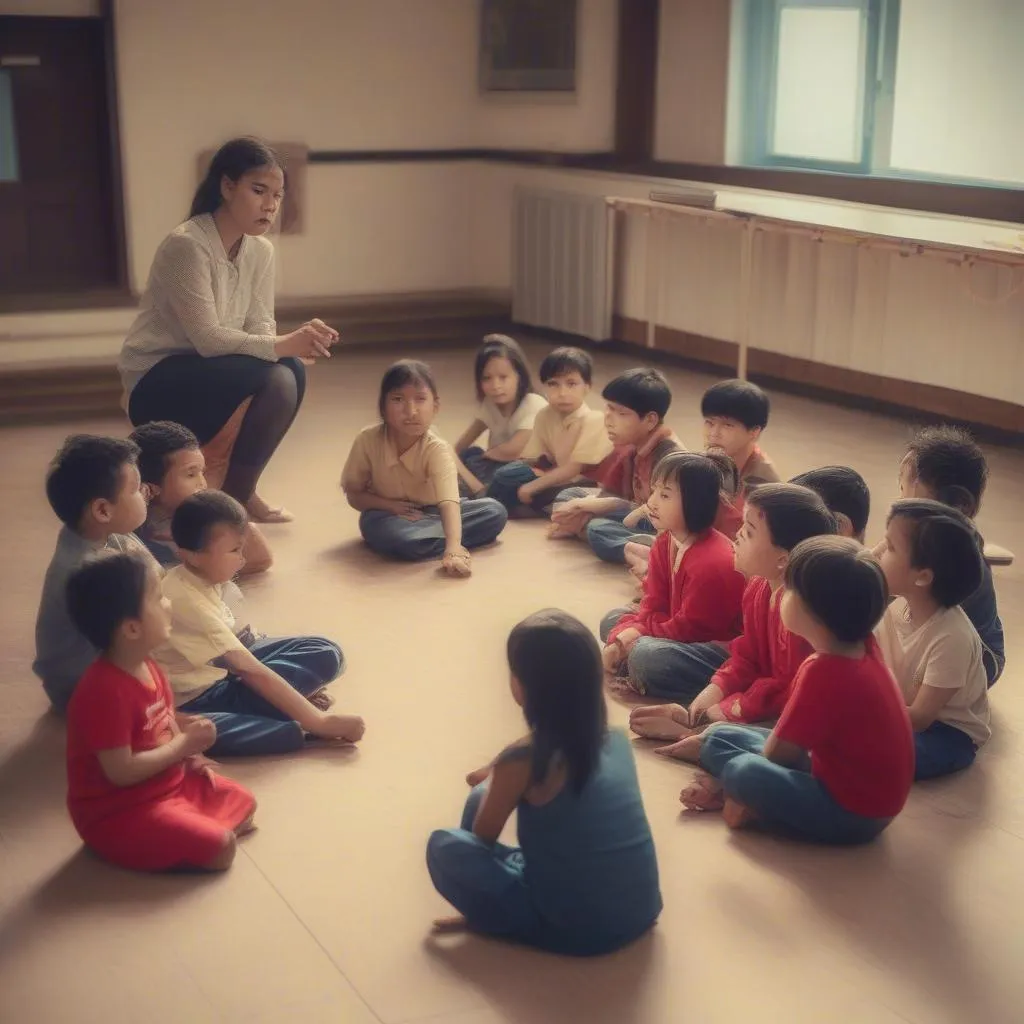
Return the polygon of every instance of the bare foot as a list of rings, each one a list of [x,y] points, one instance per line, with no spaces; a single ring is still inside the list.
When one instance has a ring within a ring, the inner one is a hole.
[[[432,925],[432,932],[435,934],[453,934],[463,932],[469,930],[468,920],[463,915],[454,915],[452,916],[435,919]]]
[[[576,533],[571,530],[562,527],[552,522],[547,529],[546,534],[548,539],[570,539],[576,537]]]
[[[315,729],[310,730],[311,734],[320,739],[339,740],[354,743],[361,739],[365,731],[365,722],[360,716],[338,714],[331,712],[321,712],[319,721]]]
[[[645,738],[674,741],[690,734],[687,710],[677,703],[666,705],[642,706],[633,709],[628,722],[632,731]]]
[[[691,784],[683,789],[680,794],[680,801],[688,810],[701,811],[721,810],[725,804],[724,791],[720,783],[711,776],[705,773],[700,773]]]
[[[255,808],[252,813],[241,823],[234,829],[235,836],[241,837],[255,831],[257,827],[254,822]]]
[[[640,692],[632,682],[629,677],[610,673],[605,673],[605,679],[606,685],[611,692],[621,697],[636,697],[641,696]]]
[[[308,701],[320,710],[325,711],[329,710],[335,704],[335,698],[328,693],[324,688],[308,696]]]
[[[246,504],[246,511],[253,522],[265,524],[276,524],[292,522],[294,518],[293,514],[285,508],[271,506],[262,498],[258,495],[254,494]]]
[[[756,821],[756,815],[746,806],[727,797],[723,809],[723,819],[730,828],[740,829]]]
[[[669,745],[655,748],[655,753],[663,756],[686,761],[691,763],[698,764],[699,760],[701,745],[700,731],[687,729],[682,738]]]

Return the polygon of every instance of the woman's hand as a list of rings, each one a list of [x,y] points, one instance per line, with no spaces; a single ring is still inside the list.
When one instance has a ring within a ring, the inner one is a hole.
[[[469,551],[460,545],[446,550],[442,560],[442,567],[447,574],[458,577],[468,577],[471,573],[471,557]]]
[[[330,347],[338,341],[339,335],[337,331],[325,324],[322,320],[314,319],[304,324],[295,331],[278,339],[275,345],[275,352],[280,357],[295,356],[303,359],[330,358]]]

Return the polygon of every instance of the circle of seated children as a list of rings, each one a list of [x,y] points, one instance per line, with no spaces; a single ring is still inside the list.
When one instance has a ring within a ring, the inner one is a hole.
[[[648,930],[662,911],[656,855],[629,741],[607,726],[605,689],[633,700],[629,728],[663,755],[701,767],[679,796],[685,807],[816,842],[851,845],[876,838],[902,810],[913,782],[967,768],[991,734],[987,691],[1004,669],[1004,645],[991,576],[973,520],[987,482],[985,456],[967,433],[949,426],[918,430],[899,463],[900,498],[889,510],[884,540],[872,551],[863,545],[871,501],[864,479],[850,467],[826,466],[783,483],[758,445],[769,415],[768,398],[752,383],[730,380],[709,388],[702,401],[705,452],[686,452],[665,422],[672,398],[665,375],[651,367],[628,370],[606,384],[604,414],[586,404],[593,363],[580,349],[559,348],[546,355],[539,374],[548,402],[534,389],[526,358],[512,338],[488,335],[474,362],[479,412],[452,448],[432,431],[439,390],[428,365],[404,359],[389,367],[381,383],[377,422],[357,433],[340,481],[369,549],[392,559],[439,559],[445,573],[469,576],[472,549],[495,542],[509,516],[548,516],[551,540],[581,541],[602,560],[630,566],[642,592],[631,605],[608,612],[596,632],[557,608],[538,611],[512,629],[507,646],[512,698],[522,709],[527,732],[466,778],[471,790],[458,827],[436,830],[426,842],[429,877],[458,915],[435,922],[436,930],[466,929],[563,953],[589,956],[618,949]],[[142,870],[226,868],[254,818],[255,798],[221,774],[211,757],[287,753],[311,741],[357,742],[365,729],[361,717],[335,712],[326,688],[346,667],[340,647],[323,636],[270,639],[233,617],[231,581],[245,567],[248,516],[236,499],[206,487],[196,435],[180,425],[158,421],[125,438],[69,437],[49,468],[46,496],[63,525],[42,592],[34,668],[55,708],[68,714],[68,811],[85,844],[110,863]],[[497,841],[515,813],[520,847]]]

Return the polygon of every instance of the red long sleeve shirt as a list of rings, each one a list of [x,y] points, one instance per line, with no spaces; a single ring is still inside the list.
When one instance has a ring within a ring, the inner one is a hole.
[[[741,626],[741,605],[745,579],[734,567],[733,547],[730,541],[716,530],[709,530],[685,551],[677,570],[673,570],[676,548],[675,540],[669,532],[660,533],[652,548],[648,572],[644,586],[644,596],[638,609],[623,616],[609,634],[609,642],[625,629],[634,628],[644,635],[686,643],[729,641],[739,634]]]
[[[720,705],[728,720],[752,723],[773,719],[780,715],[791,691],[793,680],[800,665],[814,652],[805,640],[786,629],[782,622],[780,609],[782,590],[773,595],[768,580],[754,577],[747,585],[742,598],[743,632],[730,644],[730,656],[711,680],[727,695]],[[739,701],[739,713],[734,713],[733,706]]]

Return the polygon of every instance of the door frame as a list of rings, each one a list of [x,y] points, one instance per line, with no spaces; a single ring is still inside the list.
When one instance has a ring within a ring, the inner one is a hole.
[[[106,287],[76,289],[68,291],[0,295],[0,313],[42,312],[83,308],[122,307],[132,306],[137,301],[130,287],[120,127],[115,14],[115,0],[100,0],[99,20],[101,24],[106,95],[106,125],[109,150],[106,154],[110,171],[111,228],[114,262],[114,278]]]

